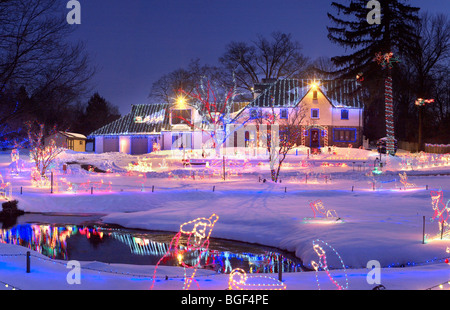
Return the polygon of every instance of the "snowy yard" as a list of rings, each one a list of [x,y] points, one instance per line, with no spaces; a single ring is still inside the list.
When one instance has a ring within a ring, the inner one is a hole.
[[[318,239],[331,245],[325,248],[329,268],[333,269],[333,277],[341,286],[348,280],[348,289],[372,289],[375,285],[366,283],[367,263],[374,259],[381,264],[381,284],[388,289],[427,289],[450,280],[450,266],[443,261],[450,256],[447,251],[450,244],[448,236],[440,240],[437,220],[432,221],[433,213],[431,194],[443,190],[443,205],[450,199],[450,167],[448,157],[436,156],[426,161],[416,158],[408,161],[402,156],[389,159],[382,168],[382,174],[372,173],[377,153],[355,149],[334,149],[335,153],[309,156],[301,149],[288,156],[286,167],[282,168],[281,183],[270,182],[270,172],[266,163],[256,159],[246,162],[244,168],[237,168],[239,159],[226,158],[227,180],[221,180],[222,159],[212,160],[197,158],[196,162],[208,162],[208,166],[183,167],[181,158],[171,159],[168,152],[143,156],[117,154],[63,153],[54,167],[54,182],[53,193],[47,188],[31,187],[29,158],[22,154],[18,174],[13,173],[10,154],[0,155],[0,171],[5,182],[11,182],[12,197],[19,201],[19,208],[29,212],[55,212],[71,214],[101,213],[103,223],[116,224],[129,228],[178,232],[181,224],[196,218],[217,214],[219,218],[210,237],[235,240],[271,246],[294,253],[308,267],[319,258],[313,247],[313,241]],[[25,248],[0,243],[0,281],[11,287],[26,289],[150,289],[154,266],[111,265],[94,262],[83,262],[82,285],[67,285],[66,277],[68,270],[63,262],[53,262],[34,253],[32,271],[29,275],[24,272]],[[316,280],[316,272],[287,273],[282,276],[287,290],[318,289],[337,289],[325,272],[320,271]],[[181,289],[184,270],[178,267],[159,267],[155,289]],[[217,274],[208,270],[199,270],[196,279],[201,289],[227,289],[229,275]],[[320,200],[325,211],[332,210],[340,219],[315,218],[312,206]],[[80,164],[93,165],[109,173],[89,172],[81,168]],[[72,162],[65,175],[61,169],[62,163]],[[130,167],[141,168],[149,172],[127,171]],[[426,243],[422,244],[424,217],[425,223]],[[407,183],[398,175],[405,172],[408,178]],[[99,272],[103,268],[108,268],[111,272]]]

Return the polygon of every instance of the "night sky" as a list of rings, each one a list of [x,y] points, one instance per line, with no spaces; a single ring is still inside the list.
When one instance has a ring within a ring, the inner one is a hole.
[[[279,31],[292,34],[294,40],[299,41],[303,47],[303,53],[313,59],[322,56],[332,56],[342,54],[343,50],[328,41],[326,27],[331,25],[327,16],[332,0],[128,0],[78,0],[81,4],[81,25],[73,25],[76,29],[73,38],[84,41],[93,63],[99,70],[94,79],[94,90],[113,104],[118,106],[122,114],[128,113],[132,104],[149,103],[148,97],[152,84],[163,75],[181,67],[187,66],[191,59],[199,58],[202,64],[216,65],[219,57],[224,53],[226,45],[232,41],[250,41],[256,39],[258,33],[268,38],[272,32]],[[450,10],[450,0],[412,0],[411,4],[431,13],[439,12],[447,14]]]

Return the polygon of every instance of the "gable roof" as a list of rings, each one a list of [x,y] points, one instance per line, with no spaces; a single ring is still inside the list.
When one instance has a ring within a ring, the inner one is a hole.
[[[68,138],[77,139],[81,139],[85,140],[87,139],[86,136],[83,135],[78,133],[67,132],[59,131],[59,133],[60,133]]]
[[[250,103],[247,107],[294,107],[304,98],[311,88],[311,85],[315,82],[319,84],[319,89],[327,98],[333,106],[344,106],[358,108],[364,107],[363,106],[361,91],[355,80],[321,80],[303,79],[299,80],[295,79],[286,79],[282,80],[278,80],[270,85],[265,85],[264,89],[261,94]]]
[[[160,133],[162,129],[167,128],[169,121],[168,113],[169,104],[141,104],[139,105],[132,105],[132,109],[131,112],[115,121],[104,126],[91,133],[88,137],[116,135],[134,135],[153,134]],[[136,122],[138,117],[142,118],[140,122]]]

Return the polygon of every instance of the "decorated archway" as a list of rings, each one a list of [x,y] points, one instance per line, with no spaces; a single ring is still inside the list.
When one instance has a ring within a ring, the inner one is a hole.
[[[311,129],[315,129],[319,130],[319,142],[320,140],[320,136],[324,137],[323,138],[323,141],[324,147],[328,147],[329,143],[328,132],[328,126],[318,125],[304,125],[306,126],[302,126],[302,131],[301,142],[303,146],[306,146],[306,137],[311,135],[310,134]]]

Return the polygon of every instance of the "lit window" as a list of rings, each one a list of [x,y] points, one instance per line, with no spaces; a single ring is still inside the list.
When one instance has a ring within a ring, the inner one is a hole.
[[[317,100],[318,98],[318,94],[317,90],[313,90],[313,100]]]
[[[333,136],[334,142],[356,142],[357,135],[356,130],[357,129],[351,128],[345,128],[343,129],[333,129]]]

